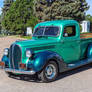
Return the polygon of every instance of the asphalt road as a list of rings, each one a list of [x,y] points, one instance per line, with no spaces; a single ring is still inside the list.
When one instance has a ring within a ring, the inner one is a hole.
[[[89,66],[84,66],[75,70],[70,71],[65,73],[60,74],[58,78],[55,82],[49,83],[43,83],[32,81],[31,79],[26,81],[22,80],[19,80],[21,79],[17,77],[13,78],[9,78],[5,72],[1,70],[0,71],[0,92],[92,92],[92,67],[88,65]],[[9,47],[9,46],[13,41],[17,41],[15,40],[20,38],[12,37],[3,37],[5,38],[0,38],[0,57],[2,57],[2,53],[4,48]]]

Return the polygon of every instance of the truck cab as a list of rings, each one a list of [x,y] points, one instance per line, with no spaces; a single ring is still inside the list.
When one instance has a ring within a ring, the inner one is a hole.
[[[38,78],[44,82],[49,82],[54,81],[57,77],[59,73],[67,71],[92,62],[92,38],[88,38],[84,39],[85,38],[80,38],[80,28],[78,22],[74,20],[58,20],[54,21],[49,21],[40,23],[35,26],[32,39],[29,40],[19,41],[14,42],[10,47],[11,48],[7,48],[4,50],[4,54],[0,63],[0,66],[3,67],[6,72],[10,75],[11,73],[14,74],[25,75],[23,74],[30,75],[37,75]]]

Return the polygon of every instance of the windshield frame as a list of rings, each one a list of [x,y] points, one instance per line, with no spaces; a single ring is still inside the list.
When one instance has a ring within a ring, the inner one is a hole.
[[[34,29],[33,33],[33,37],[39,37],[39,36],[44,37],[58,37],[60,34],[60,27],[59,26],[55,26],[51,25],[53,26],[39,26]],[[34,34],[35,30],[39,27],[45,27],[43,28],[50,27],[57,27],[58,28],[58,32],[57,35],[44,35],[45,31],[44,29],[43,32],[44,30],[43,35],[36,35],[34,36]]]

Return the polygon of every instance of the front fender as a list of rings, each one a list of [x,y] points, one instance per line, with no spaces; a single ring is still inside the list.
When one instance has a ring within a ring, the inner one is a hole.
[[[1,60],[1,61],[6,63],[7,65],[9,62],[9,58],[8,57],[4,55]]]
[[[32,65],[29,64],[29,67],[32,67],[33,65],[34,70],[38,72],[41,71],[48,62],[50,59],[54,59],[57,63],[59,66],[60,69],[61,67],[64,68],[62,66],[64,65],[62,61],[62,59],[57,53],[50,51],[42,51],[44,52],[40,52],[35,55],[32,61],[29,62],[32,62]]]

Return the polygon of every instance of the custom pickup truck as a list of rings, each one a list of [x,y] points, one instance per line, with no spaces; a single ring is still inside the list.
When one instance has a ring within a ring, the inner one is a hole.
[[[57,20],[55,21],[49,21],[40,23],[35,26],[32,39],[29,40],[19,41],[14,42],[10,47],[11,48],[7,48],[4,50],[4,54],[0,63],[0,65],[5,71],[7,73],[10,75],[12,72],[12,74],[21,75],[28,75],[32,76],[34,75],[38,76],[38,78],[44,82],[49,82],[54,81],[57,77],[59,73],[67,71],[87,64],[92,63],[92,38],[80,38],[80,27],[77,21],[73,20]]]

